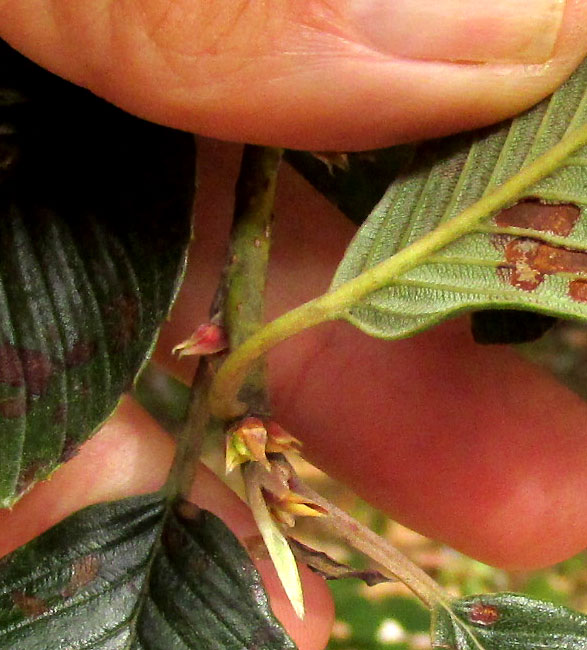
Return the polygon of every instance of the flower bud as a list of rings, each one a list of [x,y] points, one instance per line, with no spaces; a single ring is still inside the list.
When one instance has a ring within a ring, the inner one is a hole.
[[[187,339],[173,348],[172,353],[178,354],[179,358],[184,356],[205,355],[210,355],[222,351],[228,347],[228,339],[225,330],[219,325],[213,322],[201,324],[192,335]]]
[[[269,471],[271,467],[266,456],[267,432],[261,419],[254,417],[248,417],[239,422],[229,430],[227,437],[226,454],[226,472],[229,473],[239,465],[248,461],[255,461],[259,462]]]

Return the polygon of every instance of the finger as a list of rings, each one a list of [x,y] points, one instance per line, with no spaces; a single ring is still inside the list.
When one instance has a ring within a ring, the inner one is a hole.
[[[11,44],[47,68],[89,89],[131,112],[154,121],[226,140],[276,144],[309,149],[363,149],[416,138],[429,137],[493,122],[523,110],[549,93],[566,78],[587,52],[587,4],[582,0],[500,0],[490,3],[479,0],[402,0],[288,1],[181,0],[170,4],[165,0],[99,0],[77,4],[66,0],[0,0],[0,34]]]
[[[328,473],[348,483],[357,493],[404,523],[484,561],[506,567],[535,567],[555,562],[585,548],[587,541],[587,475],[584,460],[586,406],[581,400],[506,347],[479,347],[471,341],[466,323],[457,321],[415,338],[391,343],[369,338],[348,325],[334,324],[316,328],[278,346],[270,355],[271,389],[277,419],[304,442],[304,453]],[[286,181],[277,204],[276,239],[269,286],[270,317],[324,291],[352,232],[350,224],[294,174],[284,174]],[[220,265],[217,240],[230,220],[230,189],[225,178],[236,165],[236,157],[223,167],[227,147],[215,145],[204,148],[199,214],[201,220],[194,252],[199,261],[192,266],[170,322],[163,331],[157,359],[179,372],[189,372],[171,360],[170,348],[192,330],[204,313]]]
[[[91,504],[157,490],[165,481],[173,455],[173,445],[170,439],[138,405],[129,399],[125,399],[116,414],[99,433],[82,447],[78,456],[58,470],[50,480],[38,485],[10,511],[0,511],[0,557],[29,541],[74,512]],[[302,566],[302,575],[307,608],[307,615],[303,622],[298,619],[288,601],[269,561],[260,561],[258,565],[270,595],[272,608],[302,650],[319,650],[326,646],[333,617],[332,602],[323,580]],[[206,469],[202,467],[195,484],[192,496],[201,506],[210,510],[227,522],[238,537],[243,541],[258,533],[248,509],[242,501]]]

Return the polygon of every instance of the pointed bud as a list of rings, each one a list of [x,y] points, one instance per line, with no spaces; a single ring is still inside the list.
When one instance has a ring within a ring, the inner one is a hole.
[[[270,465],[265,453],[267,441],[267,431],[263,423],[259,418],[253,417],[248,417],[238,423],[230,429],[227,436],[226,457],[226,472],[229,473],[239,465],[248,461],[255,461],[259,462],[269,471]]]
[[[299,453],[302,445],[300,441],[290,434],[282,427],[274,421],[271,420],[265,423],[268,436],[266,451],[269,453],[281,453],[291,451]]]
[[[174,347],[172,351],[173,354],[178,354],[179,358],[184,356],[203,355],[210,355],[222,351],[228,347],[228,341],[225,329],[213,322],[201,324],[192,335],[186,340]]]
[[[272,515],[276,521],[290,527],[295,526],[295,517],[299,516],[320,517],[328,513],[324,508],[310,499],[294,492],[290,490],[285,496],[278,497],[268,490],[264,489],[263,494],[268,507]]]

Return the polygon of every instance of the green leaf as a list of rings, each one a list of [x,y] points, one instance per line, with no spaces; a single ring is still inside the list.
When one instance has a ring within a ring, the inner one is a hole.
[[[168,511],[161,495],[153,494],[85,508],[0,561],[0,648],[24,650],[74,648],[98,650],[132,649],[137,650],[250,650],[254,648],[266,650],[295,649],[294,645],[272,614],[259,575],[244,550],[233,535],[219,519],[186,503]]]
[[[183,270],[194,192],[194,146],[192,136],[141,121],[39,68],[0,42],[0,328],[0,507],[9,506],[37,480],[46,476],[70,457],[114,409],[123,391],[128,389],[151,348],[157,331],[167,314]]]
[[[364,276],[363,288],[368,286],[368,274],[387,260],[386,277],[382,269],[372,287],[363,293],[340,315],[371,335],[389,338],[407,337],[465,310],[496,308],[526,309],[569,318],[587,319],[587,149],[582,138],[587,120],[587,63],[583,63],[570,80],[549,98],[519,117],[492,128],[431,142],[417,150],[410,165],[393,182],[348,249],[334,279],[332,289],[342,289],[344,284]]]
[[[583,650],[587,647],[587,616],[566,608],[545,601],[535,600],[522,595],[503,593],[468,597],[452,603],[452,613],[440,608],[434,612],[432,626],[433,648],[451,650]]]

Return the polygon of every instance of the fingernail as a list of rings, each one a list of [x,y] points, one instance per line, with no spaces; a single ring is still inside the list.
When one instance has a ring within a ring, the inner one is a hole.
[[[382,52],[408,58],[462,62],[524,63],[528,64],[545,62],[552,56],[564,14],[565,0],[348,0],[352,19],[368,45]]]

